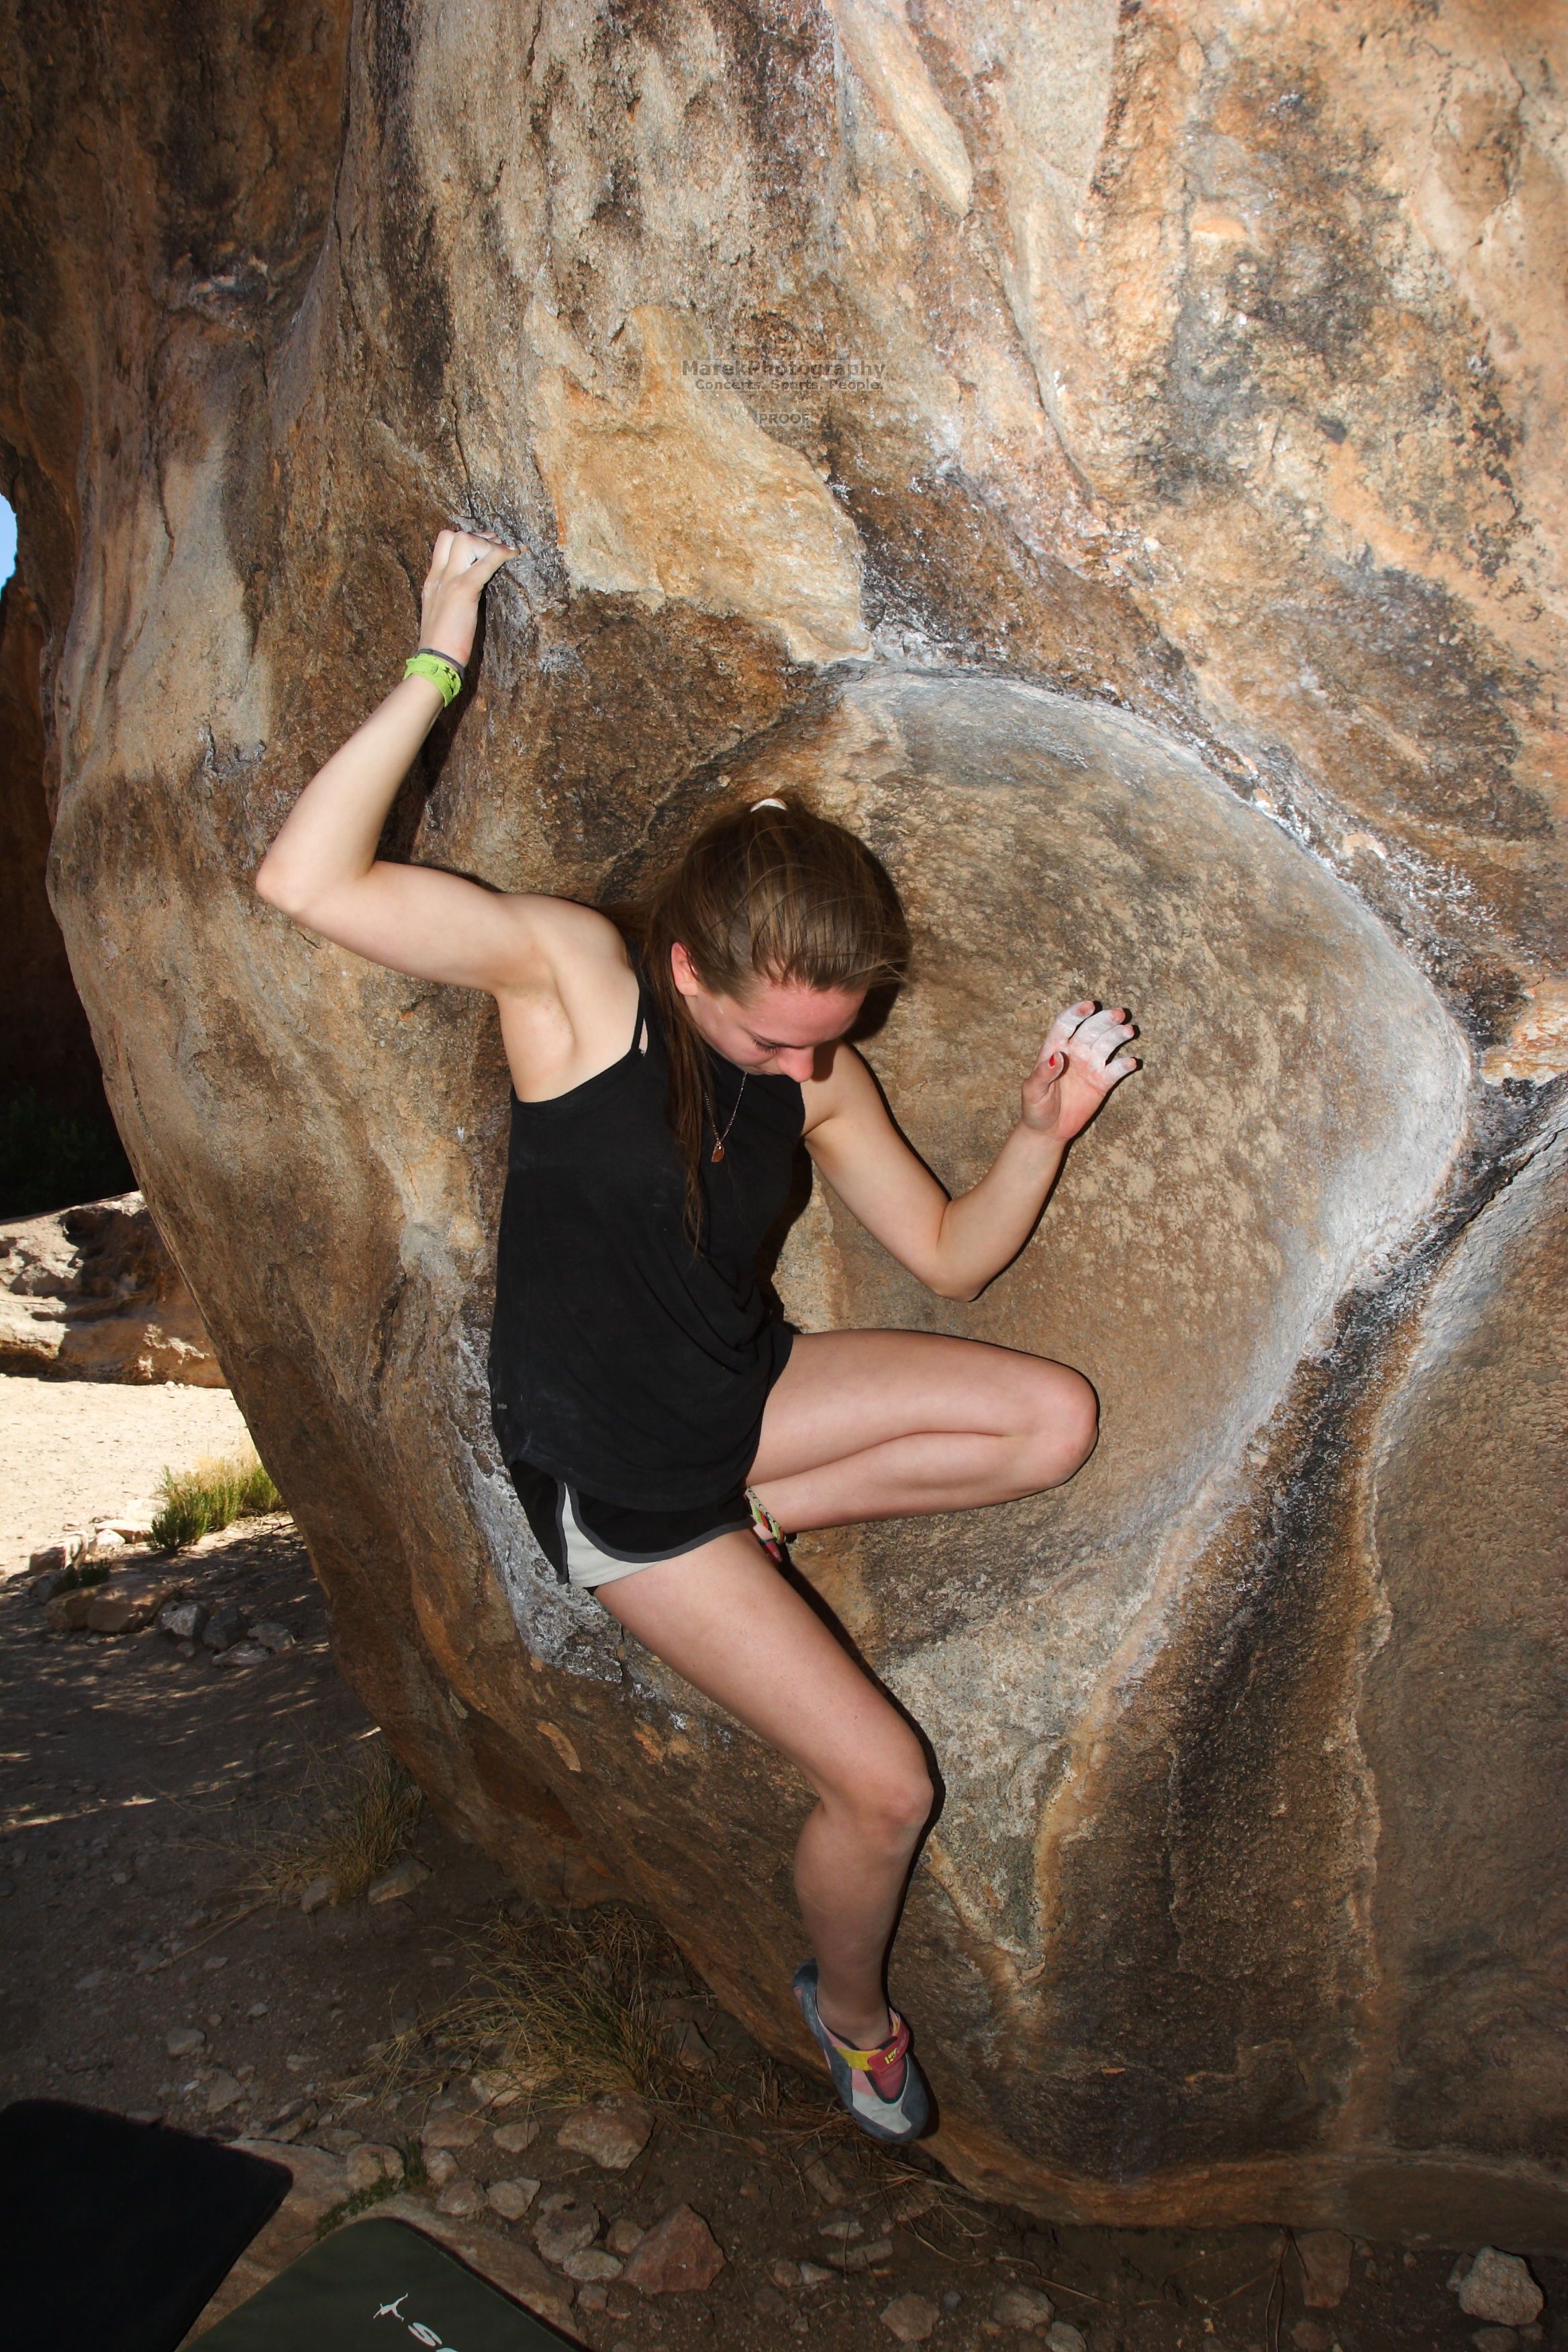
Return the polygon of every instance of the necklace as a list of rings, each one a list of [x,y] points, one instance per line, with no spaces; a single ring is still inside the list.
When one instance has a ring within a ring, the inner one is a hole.
[[[721,1134],[716,1133],[716,1138],[710,1159],[711,1163],[721,1163],[726,1157],[725,1145],[735,1121],[743,1094],[748,1073],[743,1072],[741,1085],[729,1119]]]

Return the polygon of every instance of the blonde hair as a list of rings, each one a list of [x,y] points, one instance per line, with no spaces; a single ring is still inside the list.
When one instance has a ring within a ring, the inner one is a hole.
[[[794,793],[729,810],[707,823],[673,869],[632,909],[632,923],[643,944],[647,982],[660,1011],[668,1047],[668,1118],[685,1167],[686,1225],[694,1244],[700,1237],[702,1205],[700,1166],[712,1111],[711,1077],[702,1043],[673,980],[670,950],[680,943],[704,989],[739,999],[759,980],[820,990],[862,991],[898,983],[908,965],[909,932],[895,887],[881,863],[852,832],[811,810]]]

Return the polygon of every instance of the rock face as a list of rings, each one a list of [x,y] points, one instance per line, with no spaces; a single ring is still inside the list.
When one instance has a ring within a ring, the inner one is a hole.
[[[190,1291],[161,1239],[141,1193],[134,1193],[0,1227],[0,1370],[142,1384],[159,1381],[213,1388],[226,1385]]]
[[[251,896],[249,875],[298,786],[398,674],[431,531],[451,516],[502,526],[525,552],[492,591],[476,688],[443,725],[392,823],[396,851],[519,886],[609,898],[638,880],[724,790],[799,779],[871,837],[909,898],[920,970],[868,1049],[915,1142],[953,1184],[984,1164],[1051,1009],[1083,990],[1135,1005],[1148,1061],[1075,1153],[1040,1238],[973,1307],[919,1294],[817,1191],[787,1239],[777,1278],[800,1322],[904,1321],[1063,1353],[1101,1391],[1104,1442],[1062,1495],[949,1521],[814,1539],[799,1562],[931,1737],[947,1785],[894,1965],[942,2108],[935,2151],[964,2179],[1050,2214],[1136,2222],[1254,2221],[1568,2247],[1563,2130],[1564,1710],[1556,1619],[1566,1265],[1553,1191],[1568,1045],[1568,908],[1553,782],[1563,677],[1563,65],[1541,10],[1110,0],[710,0],[677,10],[304,4],[156,23],[89,0],[8,0],[0,420],[43,640],[54,898],[123,1134],[331,1595],[345,1669],[435,1800],[535,1886],[644,1898],[762,2040],[806,2061],[787,1982],[800,1947],[784,1865],[806,1793],[784,1768],[578,1599],[545,1583],[490,1441],[482,1370],[507,1087],[488,1005],[374,970],[289,928]]]

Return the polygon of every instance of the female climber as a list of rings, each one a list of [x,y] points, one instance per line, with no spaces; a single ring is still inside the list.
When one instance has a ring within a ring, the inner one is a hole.
[[[1076,1370],[986,1343],[891,1329],[795,1334],[768,1313],[755,1274],[759,1244],[783,1212],[797,1145],[879,1243],[942,1297],[971,1300],[1019,1253],[1036,1224],[1069,1144],[1135,1063],[1125,1013],[1081,1001],[1056,1017],[1023,1087],[1019,1118],[988,1174],[952,1200],[897,1132],[867,1066],[846,1040],[869,987],[897,979],[905,951],[902,920],[885,874],[856,837],[789,797],[733,809],[709,824],[647,903],[636,939],[593,908],[536,893],[499,894],[453,874],[376,855],[395,793],[470,658],[482,588],[513,551],[486,533],[440,532],[423,591],[420,649],[379,708],[310,781],[257,874],[259,894],[307,929],[393,970],[492,993],[513,1084],[510,1172],[501,1215],[490,1372],[497,1438],[540,1547],[561,1580],[590,1591],[634,1637],[793,1761],[817,1795],[797,1843],[795,1885],[814,1956],[795,1972],[795,1991],[840,2097],[860,2127],[884,2142],[913,2139],[928,2118],[927,2087],[884,1990],[888,1948],[934,1794],[921,1738],[781,1568],[783,1532],[962,1509],[1023,1496],[1068,1480],[1094,1447],[1097,1400]]]

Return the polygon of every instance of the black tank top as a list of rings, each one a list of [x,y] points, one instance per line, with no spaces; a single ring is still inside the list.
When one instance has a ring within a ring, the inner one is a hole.
[[[560,1097],[527,1104],[512,1094],[509,1171],[500,1216],[489,1373],[496,1432],[506,1461],[524,1460],[595,1496],[630,1507],[679,1509],[733,1493],[753,1462],[766,1395],[786,1360],[794,1334],[771,1312],[755,1276],[760,1244],[784,1212],[805,1116],[801,1086],[783,1076],[746,1074],[708,1048],[718,1131],[726,1135],[721,1161],[701,1160],[704,1218],[700,1249],[694,1251],[684,1223],[684,1170],[666,1113],[668,1057],[658,1010],[637,966],[639,1004],[630,1049],[617,1063]]]

